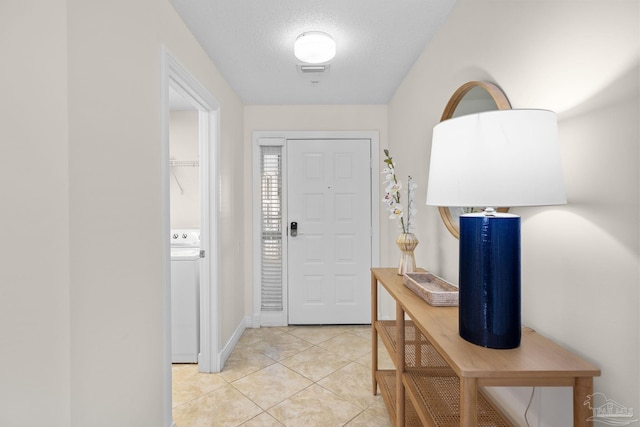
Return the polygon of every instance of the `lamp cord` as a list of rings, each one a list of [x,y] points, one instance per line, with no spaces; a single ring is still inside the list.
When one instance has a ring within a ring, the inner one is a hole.
[[[527,427],[531,427],[527,418],[528,412],[532,403],[532,402],[536,388],[535,385],[532,389],[532,390],[528,404],[525,410],[524,417],[525,422],[527,426]]]

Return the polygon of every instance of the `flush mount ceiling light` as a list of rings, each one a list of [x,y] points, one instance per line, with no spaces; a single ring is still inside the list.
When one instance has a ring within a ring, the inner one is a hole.
[[[333,38],[327,33],[319,31],[310,31],[301,34],[297,37],[294,46],[294,53],[297,59],[306,63],[317,64],[326,62],[332,60],[336,53],[336,44]]]

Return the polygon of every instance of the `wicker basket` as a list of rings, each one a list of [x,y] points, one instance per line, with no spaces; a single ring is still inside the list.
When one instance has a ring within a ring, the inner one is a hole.
[[[458,306],[458,288],[447,282],[441,278],[430,273],[419,273],[405,273],[403,280],[405,286],[410,289],[429,304],[433,306]]]

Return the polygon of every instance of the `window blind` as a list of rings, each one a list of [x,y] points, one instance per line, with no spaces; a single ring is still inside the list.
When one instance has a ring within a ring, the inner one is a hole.
[[[283,235],[282,212],[282,146],[260,146],[260,152],[261,162],[260,166],[261,186],[260,190],[261,206],[261,311],[283,311]]]

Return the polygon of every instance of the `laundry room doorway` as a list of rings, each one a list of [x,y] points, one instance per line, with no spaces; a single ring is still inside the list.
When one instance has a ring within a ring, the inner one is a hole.
[[[163,49],[163,72],[162,85],[163,123],[161,149],[162,214],[163,302],[163,411],[166,425],[171,425],[172,362],[174,358],[172,340],[185,342],[183,338],[171,336],[175,328],[171,318],[193,314],[194,309],[198,311],[197,319],[192,318],[188,320],[197,326],[197,355],[188,363],[197,363],[199,373],[220,372],[219,339],[219,243],[217,194],[219,178],[218,166],[219,150],[219,102],[172,56]],[[193,280],[194,273],[198,284],[189,295],[182,293],[177,300],[171,282],[177,271]],[[175,248],[176,241],[188,242],[188,248]],[[175,249],[196,250],[197,255],[190,254]],[[196,268],[185,267],[186,261],[193,262]],[[179,260],[182,264],[177,267],[171,265]],[[173,312],[177,308],[181,308],[183,313]],[[172,144],[174,138],[182,142]]]

